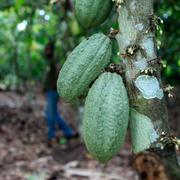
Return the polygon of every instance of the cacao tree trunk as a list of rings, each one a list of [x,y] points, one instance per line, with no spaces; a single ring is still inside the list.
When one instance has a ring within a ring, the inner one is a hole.
[[[119,26],[119,32],[116,38],[118,42],[120,54],[123,60],[123,62],[126,68],[125,79],[130,101],[131,109],[131,115],[130,126],[133,144],[133,149],[135,153],[142,152],[140,151],[154,152],[165,161],[169,171],[175,177],[180,178],[180,174],[178,162],[176,157],[175,148],[170,135],[170,131],[168,123],[168,116],[164,93],[160,75],[161,67],[161,63],[157,55],[157,50],[155,38],[155,32],[159,19],[154,15],[153,6],[153,0],[125,0],[117,9],[119,16],[118,20]]]

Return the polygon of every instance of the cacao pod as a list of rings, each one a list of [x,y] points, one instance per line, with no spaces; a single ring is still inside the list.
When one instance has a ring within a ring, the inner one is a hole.
[[[107,18],[111,12],[113,5],[112,0],[75,0],[75,9],[77,18],[80,24],[85,28],[89,28],[98,26],[104,22]]]
[[[76,99],[82,95],[87,89],[92,82],[98,77],[104,67],[105,68],[110,62],[110,61],[112,53],[112,45],[110,39],[103,34],[100,33],[92,35],[89,39],[83,41],[79,46],[77,46],[67,59],[60,72],[59,77],[57,83],[57,88],[59,93],[62,98],[68,102],[70,102]]]
[[[117,74],[108,72],[101,75],[95,82],[89,91],[85,104],[85,109],[83,121],[83,135],[86,146],[88,150],[92,155],[96,159],[103,163],[108,162],[119,150],[122,146],[124,142],[125,136],[127,130],[129,115],[129,105],[127,93],[121,77]]]

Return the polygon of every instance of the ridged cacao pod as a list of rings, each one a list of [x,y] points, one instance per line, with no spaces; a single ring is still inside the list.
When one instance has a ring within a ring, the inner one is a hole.
[[[111,57],[112,53],[112,45],[110,39],[103,34],[99,33],[91,36],[89,39],[85,40],[77,46],[67,59],[60,72],[57,84],[57,88],[59,93],[62,98],[68,102],[70,102],[76,99],[82,95],[89,87],[90,84],[98,77],[101,72],[110,62]]]
[[[104,22],[107,18],[111,12],[113,5],[112,0],[75,0],[75,10],[77,18],[81,25],[85,28],[95,27],[98,26]]]
[[[89,151],[93,157],[103,163],[108,162],[120,149],[124,143],[126,133],[128,124],[129,114],[129,105],[127,93],[121,77],[115,73],[104,73],[97,79],[89,91],[85,104],[85,109],[83,121],[83,135],[86,146]]]

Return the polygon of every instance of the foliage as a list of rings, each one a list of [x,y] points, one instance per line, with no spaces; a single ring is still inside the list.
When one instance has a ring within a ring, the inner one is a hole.
[[[46,72],[48,66],[43,54],[45,44],[50,40],[56,40],[56,59],[62,63],[63,63],[70,51],[86,36],[88,36],[98,31],[100,29],[95,28],[87,32],[81,28],[76,19],[69,1],[61,0],[63,1],[51,1],[52,3],[48,3],[48,0],[29,1],[27,0],[2,0],[0,7],[0,57],[1,55],[0,64],[0,80],[7,79],[9,75],[18,77],[22,82],[35,81],[42,81]],[[180,2],[176,2],[173,0],[159,0],[156,6],[158,15],[165,21],[161,26],[164,32],[163,35],[158,35],[158,43],[161,42],[161,47],[160,54],[164,61],[167,62],[167,68],[163,70],[166,80],[172,82],[177,82],[180,75],[180,51],[179,47],[180,41],[180,31],[178,27],[180,26]],[[112,14],[111,20],[101,26],[101,30],[106,34],[108,34],[110,27],[118,27]],[[113,59],[116,63],[119,59],[115,53]],[[114,42],[114,52],[118,51],[117,46]]]
[[[74,36],[79,35],[80,29],[75,19],[73,14],[69,12],[67,14],[67,22],[64,20],[60,22],[62,18],[63,14],[59,14],[54,10],[53,6],[43,6],[43,9],[35,8],[28,6],[22,6],[20,9],[20,4],[16,4],[8,9],[1,12],[0,15],[1,28],[0,29],[0,53],[1,57],[0,64],[0,78],[3,79],[9,74],[16,75],[21,79],[25,81],[33,79],[36,80],[42,80],[46,71],[47,67],[47,63],[45,59],[43,54],[45,44],[51,39],[57,39],[56,58],[63,60],[65,59],[65,54],[74,47],[76,39]]]
[[[159,42],[161,42],[159,53],[163,60],[167,63],[167,67],[163,70],[166,80],[167,81],[171,83],[180,83],[180,81],[178,81],[180,77],[180,28],[179,30],[180,24],[180,1],[168,0],[160,0],[157,5],[156,8],[157,14],[162,18],[164,23],[162,25],[163,34],[158,36]]]

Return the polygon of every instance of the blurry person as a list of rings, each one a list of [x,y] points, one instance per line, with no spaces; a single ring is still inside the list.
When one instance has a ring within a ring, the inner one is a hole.
[[[55,60],[54,58],[54,54],[55,46],[54,42],[50,42],[46,45],[45,50],[45,56],[48,62],[49,66],[44,85],[44,91],[46,95],[46,103],[47,101],[45,112],[45,117],[47,122],[48,128],[48,139],[49,145],[51,144],[53,139],[55,139],[56,124],[62,130],[64,135],[66,139],[69,139],[78,137],[78,135],[65,121],[61,116],[59,111],[58,110],[58,105],[59,97],[57,91],[57,86],[56,86],[58,75],[59,70],[58,65]]]

